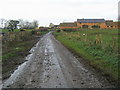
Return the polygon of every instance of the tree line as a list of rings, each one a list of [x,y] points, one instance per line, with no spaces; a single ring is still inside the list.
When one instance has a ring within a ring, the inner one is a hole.
[[[39,25],[37,20],[31,21],[33,22],[22,20],[24,19],[14,20],[0,19],[0,23],[1,27],[0,28],[3,29],[8,29],[12,31],[15,29],[35,29],[33,28],[38,27],[38,25]]]

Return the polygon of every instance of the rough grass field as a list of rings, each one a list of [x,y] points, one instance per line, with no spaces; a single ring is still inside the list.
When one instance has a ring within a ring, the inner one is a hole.
[[[9,77],[10,75],[18,66],[19,65],[25,61],[25,57],[29,54],[29,50],[36,44],[40,37],[47,33],[47,31],[37,33],[36,35],[35,33],[33,34],[32,32],[28,31],[24,31],[22,32],[6,32],[4,36],[2,38],[2,56],[0,58],[2,58],[2,72],[3,80]]]
[[[99,30],[101,29],[95,30],[91,30],[83,29],[85,30],[80,30],[72,32],[64,32],[66,31],[60,32],[55,32],[54,34],[56,38],[60,41],[73,52],[77,54],[79,56],[83,58],[92,66],[98,70],[103,75],[111,78],[111,80],[113,80],[117,81],[118,79],[118,63],[120,60],[118,57],[118,35],[119,37],[118,31],[117,29],[111,30]]]
[[[10,31],[7,29],[0,29],[0,32],[5,32],[5,33]],[[20,30],[21,29],[16,29],[11,32],[19,32]],[[26,31],[31,31],[35,29],[33,29],[26,29]]]

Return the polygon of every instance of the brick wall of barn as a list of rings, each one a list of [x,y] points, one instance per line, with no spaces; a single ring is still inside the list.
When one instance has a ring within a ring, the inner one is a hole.
[[[101,26],[99,27],[104,29],[108,27],[106,25],[105,23],[77,23],[78,28],[79,27],[83,27],[81,26],[86,25],[93,27],[91,26],[96,25]]]
[[[66,26],[62,27],[58,27],[61,29],[77,29],[79,27],[69,27]]]

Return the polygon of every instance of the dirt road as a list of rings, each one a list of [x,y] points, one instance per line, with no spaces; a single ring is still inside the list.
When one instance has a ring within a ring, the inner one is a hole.
[[[9,79],[4,82],[3,83],[3,88],[98,88],[105,87],[107,88],[112,86],[108,84],[107,86],[96,77],[94,73],[93,73],[85,67],[84,66],[78,59],[74,57],[72,53],[65,48],[60,42],[55,39],[53,35],[50,32],[44,36],[39,41],[31,50],[31,54],[26,57],[26,62],[19,66],[17,70],[13,73]]]

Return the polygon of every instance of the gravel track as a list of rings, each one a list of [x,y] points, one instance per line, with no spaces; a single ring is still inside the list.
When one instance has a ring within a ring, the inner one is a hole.
[[[2,87],[5,88],[109,88],[114,87],[109,84],[105,84],[94,75],[96,74],[90,71],[91,70],[86,69],[85,65],[78,60],[68,49],[63,46],[60,42],[56,40],[52,34],[52,32],[49,32],[39,40],[39,41],[30,51],[31,54],[26,57],[26,62],[19,66],[17,70],[13,73],[9,79],[4,82],[3,83]]]

